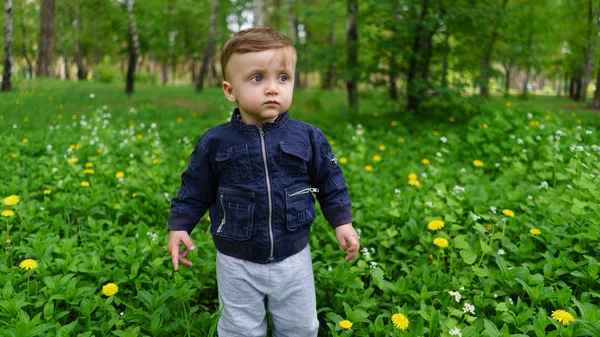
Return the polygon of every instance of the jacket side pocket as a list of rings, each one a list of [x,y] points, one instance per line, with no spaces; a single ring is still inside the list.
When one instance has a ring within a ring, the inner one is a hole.
[[[298,184],[285,189],[286,207],[286,223],[288,231],[295,231],[305,226],[312,224],[316,216],[313,193],[317,193],[319,189],[311,188],[308,184],[302,183],[304,184]]]

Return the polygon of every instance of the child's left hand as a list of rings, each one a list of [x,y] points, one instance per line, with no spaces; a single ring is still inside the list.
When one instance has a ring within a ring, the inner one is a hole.
[[[359,241],[359,237],[357,233],[354,229],[351,223],[348,223],[335,228],[336,233],[336,237],[342,248],[347,255],[345,259],[348,261],[352,261],[357,255],[359,251],[360,245]]]

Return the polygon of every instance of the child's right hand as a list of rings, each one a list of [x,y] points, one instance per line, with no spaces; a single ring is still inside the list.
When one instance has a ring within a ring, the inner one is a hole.
[[[186,231],[180,231],[170,230],[169,233],[168,250],[172,258],[172,262],[175,270],[177,271],[179,267],[179,262],[189,266],[194,264],[186,258],[186,257],[190,251],[195,249],[195,247]],[[182,252],[180,252],[180,247],[182,244],[187,248]]]

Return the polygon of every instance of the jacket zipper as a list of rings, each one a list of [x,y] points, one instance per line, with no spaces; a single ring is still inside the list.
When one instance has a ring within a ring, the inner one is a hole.
[[[258,130],[260,135],[261,147],[262,154],[264,166],[268,197],[268,205],[269,209],[268,216],[268,224],[270,243],[270,255],[268,261],[270,263],[274,261],[274,242],[272,224],[272,204],[271,187],[270,178],[267,161],[267,156],[265,142],[265,136],[264,131],[262,125],[257,125]]]
[[[217,233],[219,233],[222,231],[226,221],[226,210],[224,206],[223,199],[223,194],[221,194],[220,197],[220,201],[223,211],[223,217],[219,226],[217,230]]]
[[[318,193],[320,189],[316,188],[306,188],[304,189],[303,189],[293,193],[287,195],[288,198],[291,198],[298,195],[307,194],[311,192],[314,193]]]

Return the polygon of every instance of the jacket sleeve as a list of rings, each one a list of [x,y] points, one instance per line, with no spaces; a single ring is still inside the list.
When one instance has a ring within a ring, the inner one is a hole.
[[[348,193],[348,189],[342,172],[327,140],[322,131],[317,129],[312,139],[313,155],[310,169],[311,185],[319,189],[317,196],[320,206],[325,218],[333,228],[352,222],[351,201]]]
[[[209,208],[213,201],[216,184],[209,154],[202,139],[200,139],[191,155],[190,162],[187,168],[181,176],[182,183],[180,188],[176,197],[172,199],[170,213],[168,220],[168,230],[184,230],[191,233],[200,219]]]

